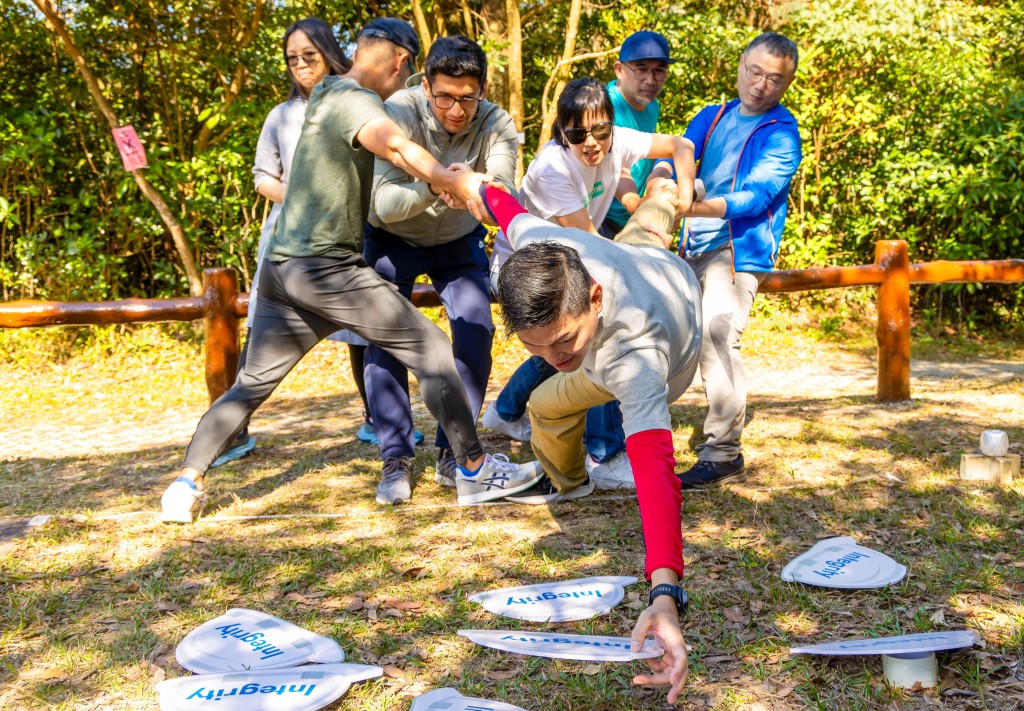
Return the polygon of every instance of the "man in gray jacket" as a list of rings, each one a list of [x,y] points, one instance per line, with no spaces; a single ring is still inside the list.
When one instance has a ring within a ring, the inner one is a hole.
[[[428,275],[441,298],[450,322],[456,367],[465,385],[474,414],[479,414],[491,369],[491,343],[494,329],[490,310],[488,260],[484,244],[486,229],[467,211],[449,209],[440,196],[442,188],[417,179],[385,159],[376,160],[373,193],[364,251],[367,264],[409,299],[417,277]],[[412,141],[426,149],[442,165],[482,172],[513,188],[519,138],[510,114],[485,100],[487,61],[481,47],[461,34],[435,40],[427,57],[422,85],[396,92],[385,104],[386,111]],[[366,355],[365,375],[370,412],[381,447],[383,473],[376,500],[383,505],[410,499],[413,455],[413,426],[408,390],[408,371],[384,349],[371,346]],[[442,485],[455,486],[455,459],[447,436],[438,428],[435,440],[438,452],[435,480]]]

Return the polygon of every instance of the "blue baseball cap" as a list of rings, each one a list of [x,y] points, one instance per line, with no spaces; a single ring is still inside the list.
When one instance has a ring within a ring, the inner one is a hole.
[[[408,23],[397,18],[389,17],[375,18],[365,25],[359,32],[357,36],[367,36],[378,37],[389,41],[408,51],[413,59],[419,54],[420,44],[416,33]]]
[[[628,62],[650,60],[660,61],[671,64],[677,61],[669,56],[669,46],[665,37],[658,33],[650,31],[638,31],[629,36],[623,43],[620,50],[619,62]]]

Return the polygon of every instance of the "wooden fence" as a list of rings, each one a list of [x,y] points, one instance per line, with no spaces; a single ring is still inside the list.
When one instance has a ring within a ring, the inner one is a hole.
[[[1005,283],[1024,282],[1024,259],[957,262],[940,261],[910,265],[907,242],[894,240],[877,242],[875,264],[772,272],[762,283],[759,293],[779,293],[860,286],[878,286],[878,364],[876,397],[879,402],[900,401],[910,398],[910,284],[964,283]],[[249,295],[238,292],[237,274],[230,268],[204,270],[204,292],[201,297],[170,299],[130,299],[106,302],[70,302],[20,301],[0,303],[0,326],[5,328],[136,323],[143,322],[205,320],[205,375],[211,403],[234,383],[239,353],[239,320],[246,316]],[[441,305],[438,296],[431,286],[416,285],[412,302],[420,307]]]

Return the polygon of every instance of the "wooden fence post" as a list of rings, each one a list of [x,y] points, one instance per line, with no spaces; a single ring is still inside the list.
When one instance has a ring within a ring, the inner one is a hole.
[[[211,404],[225,392],[235,381],[239,355],[239,320],[234,311],[234,302],[238,292],[236,272],[231,268],[204,269],[203,276],[204,290],[203,294],[205,335],[205,376]]]
[[[877,308],[878,312],[877,338],[878,346],[878,373],[876,399],[880,402],[890,402],[910,399],[910,267],[907,241],[898,240],[884,240],[876,243],[876,264],[884,270],[883,280],[879,287]]]

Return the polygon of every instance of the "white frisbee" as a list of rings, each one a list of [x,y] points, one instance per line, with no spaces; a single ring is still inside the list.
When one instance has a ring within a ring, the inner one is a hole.
[[[589,619],[608,612],[623,599],[625,593],[624,586],[636,583],[637,578],[626,576],[599,576],[572,580],[500,589],[478,593],[469,597],[470,601],[479,603],[486,609],[495,614],[516,619],[539,622],[558,622]]]
[[[344,651],[334,640],[309,631],[267,613],[235,607],[223,615],[196,628],[185,637],[176,649],[176,659],[181,666],[199,674],[205,674],[293,667],[308,663],[335,663],[345,661]]]
[[[283,669],[237,672],[182,677],[161,682],[156,685],[159,707],[163,711],[195,711],[213,708],[223,711],[313,711],[328,705],[345,694],[353,683],[382,676],[383,671],[380,667],[355,664],[325,664]]]
[[[810,549],[793,560],[783,568],[781,575],[783,580],[820,586],[847,589],[878,588],[898,582],[906,576],[907,568],[886,555],[874,550],[858,545],[853,538],[844,536],[821,540]]]
[[[441,688],[422,694],[414,699],[409,711],[527,711],[521,707],[502,702],[473,697],[467,697],[460,694],[457,690],[449,688]]]
[[[931,633],[920,633],[890,637],[859,639],[790,648],[791,654],[809,654],[843,656],[866,655],[890,655],[919,654],[974,646],[978,641],[978,636],[974,631],[962,630]]]
[[[660,656],[665,651],[652,639],[646,639],[641,652],[632,652],[630,638],[553,633],[541,633],[505,630],[460,630],[458,634],[469,639],[479,645],[504,651],[540,657],[599,662],[623,662]]]

